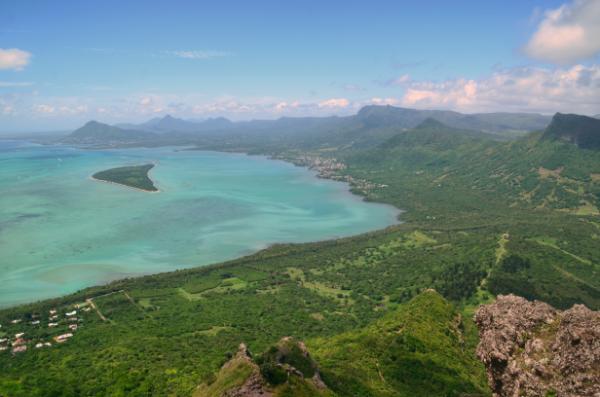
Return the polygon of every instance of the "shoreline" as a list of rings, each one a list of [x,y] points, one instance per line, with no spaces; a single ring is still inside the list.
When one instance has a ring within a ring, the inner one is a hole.
[[[342,175],[323,173],[321,169],[310,164],[294,161],[294,158],[265,154],[255,154],[238,151],[206,150],[205,149],[194,148],[186,150],[212,152],[222,154],[234,154],[251,157],[258,156],[270,161],[279,161],[297,167],[306,169],[316,178],[338,183],[345,185],[346,193],[366,202],[391,207],[396,212],[391,219],[391,225],[347,236],[337,236],[304,242],[291,242],[285,243],[277,242],[269,243],[257,250],[249,251],[239,256],[219,262],[210,263],[203,265],[194,264],[171,270],[131,275],[123,278],[112,278],[105,283],[95,284],[82,288],[81,290],[106,287],[121,280],[132,278],[138,278],[196,269],[217,266],[226,266],[233,262],[245,257],[253,255],[281,244],[289,244],[296,245],[342,240],[368,234],[381,232],[404,223],[400,217],[405,211],[389,203],[368,199],[365,191],[353,189],[353,181],[346,180]],[[79,293],[80,291],[73,292],[14,305],[0,307],[0,311],[11,310],[23,306],[41,303],[45,301],[68,299],[69,296]],[[92,173],[88,178],[93,181],[116,185],[126,188],[147,193],[158,193],[163,192],[157,186],[157,191],[150,191],[110,181],[94,178]],[[155,183],[149,175],[153,168],[148,171],[148,177]],[[151,163],[155,166],[160,162],[156,161]],[[88,148],[79,148],[84,150]]]

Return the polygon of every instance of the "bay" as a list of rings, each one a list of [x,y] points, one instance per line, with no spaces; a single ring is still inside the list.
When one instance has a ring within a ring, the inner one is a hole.
[[[349,192],[347,184],[318,178],[313,171],[263,157],[226,153],[182,150],[178,148],[87,150],[63,146],[43,146],[20,141],[0,141],[0,306],[8,306],[61,295],[119,278],[167,271],[219,262],[255,252],[274,243],[315,241],[353,235],[396,224],[399,211],[391,206],[366,202]],[[150,174],[161,193],[149,193],[92,180],[89,175],[108,168],[151,163],[157,164]]]

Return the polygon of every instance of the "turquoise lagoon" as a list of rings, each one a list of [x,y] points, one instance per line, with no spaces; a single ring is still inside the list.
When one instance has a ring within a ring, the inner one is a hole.
[[[119,278],[209,264],[234,258],[254,252],[274,243],[313,241],[353,235],[385,227],[397,222],[399,211],[391,206],[366,202],[349,192],[347,184],[317,178],[314,172],[280,161],[240,154],[181,150],[177,148],[86,150],[62,146],[46,146],[14,141],[0,141],[0,306],[8,306],[61,295]],[[158,163],[150,174],[161,193],[149,193],[89,179],[94,172],[118,166],[144,164],[151,162]]]

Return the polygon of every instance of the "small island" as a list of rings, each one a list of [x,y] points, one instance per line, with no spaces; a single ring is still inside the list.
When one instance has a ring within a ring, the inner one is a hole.
[[[118,167],[98,172],[92,175],[93,179],[105,182],[113,183],[148,192],[158,192],[159,190],[155,187],[153,182],[148,175],[149,171],[154,167],[154,164],[144,164],[146,165]]]

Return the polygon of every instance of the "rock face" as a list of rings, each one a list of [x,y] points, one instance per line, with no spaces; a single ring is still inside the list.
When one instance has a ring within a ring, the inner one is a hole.
[[[480,340],[477,350],[478,357],[486,366],[489,384],[495,396],[501,397],[538,396],[542,397],[555,396],[574,397],[589,396],[600,397],[600,312],[592,311],[582,305],[576,305],[565,311],[559,311],[545,303],[537,301],[531,302],[513,295],[501,296],[492,304],[481,306],[475,315],[475,320],[479,328]]]
[[[241,343],[235,358],[224,365],[224,369],[231,365],[237,361],[243,361],[253,369],[251,373],[241,386],[233,388],[224,392],[222,397],[271,397],[272,393],[265,388],[266,383],[263,378],[257,365],[253,361],[245,344]]]

